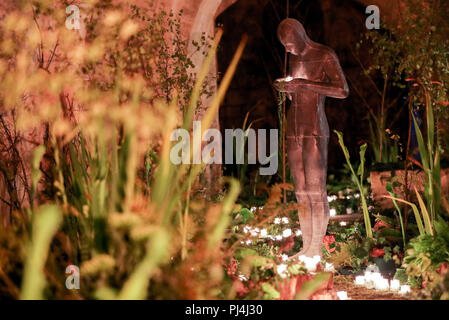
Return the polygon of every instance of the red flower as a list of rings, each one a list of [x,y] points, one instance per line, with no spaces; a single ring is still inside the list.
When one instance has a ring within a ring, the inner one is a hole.
[[[335,243],[336,242],[335,238],[336,237],[332,235],[328,235],[323,238],[323,243],[327,250],[329,254],[330,253],[334,252],[336,248],[335,249],[335,245],[333,248],[330,248],[330,245]]]
[[[382,249],[377,248],[373,248],[371,252],[370,251],[370,256],[375,258],[379,258],[384,256],[385,255],[385,251]]]

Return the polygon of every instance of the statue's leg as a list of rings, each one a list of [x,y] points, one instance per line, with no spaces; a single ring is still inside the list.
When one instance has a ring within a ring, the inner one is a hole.
[[[313,138],[304,139],[304,152],[307,152],[307,156],[304,160],[306,189],[310,198],[312,209],[312,227],[313,231],[312,238],[309,248],[305,255],[312,257],[317,255],[321,256],[323,243],[322,242],[326,232],[329,220],[329,206],[327,198],[326,184],[327,166],[327,159],[328,137],[315,137]]]
[[[312,206],[309,198],[305,191],[305,177],[303,153],[302,138],[296,137],[288,137],[287,146],[288,159],[291,172],[294,178],[296,195],[297,201],[299,206],[298,211],[298,217],[299,219],[303,242],[303,246],[302,250],[291,258],[305,254],[309,248],[312,238],[313,231],[312,228]]]

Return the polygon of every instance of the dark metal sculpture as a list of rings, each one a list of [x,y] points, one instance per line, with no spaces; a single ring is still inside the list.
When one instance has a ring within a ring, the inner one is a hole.
[[[342,99],[348,96],[349,90],[337,56],[331,48],[314,42],[309,39],[302,24],[294,19],[284,19],[278,27],[278,37],[290,55],[289,77],[276,80],[275,86],[278,91],[287,93],[292,103],[287,115],[287,154],[290,167],[295,183],[296,197],[299,204],[299,218],[303,239],[303,248],[295,257],[303,255],[307,257],[321,256],[322,241],[327,229],[329,218],[329,207],[326,189],[327,161],[327,150],[329,138],[329,128],[324,108],[325,96]]]

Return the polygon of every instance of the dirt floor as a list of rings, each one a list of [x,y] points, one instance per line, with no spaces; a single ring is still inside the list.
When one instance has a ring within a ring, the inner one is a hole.
[[[396,293],[389,291],[380,291],[372,289],[368,289],[363,286],[359,286],[354,284],[354,276],[349,276],[335,275],[334,278],[334,289],[338,291],[347,291],[348,297],[352,300],[410,300],[410,296],[406,295],[400,295]]]

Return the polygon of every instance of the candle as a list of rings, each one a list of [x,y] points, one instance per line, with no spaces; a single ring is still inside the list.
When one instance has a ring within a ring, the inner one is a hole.
[[[393,291],[398,291],[400,288],[400,281],[396,279],[392,279],[394,280],[391,280],[390,285],[390,289]]]
[[[410,286],[408,285],[402,285],[400,288],[399,294],[406,294],[411,292]]]
[[[365,283],[365,277],[363,276],[356,276],[355,280],[355,284],[358,285],[364,285]]]
[[[337,298],[338,296],[339,300],[348,300],[348,297],[347,292],[343,291],[338,291],[337,294]]]
[[[385,291],[383,290],[388,290],[389,286],[389,281],[387,279],[381,278],[379,278],[375,280],[375,289],[378,290]]]

